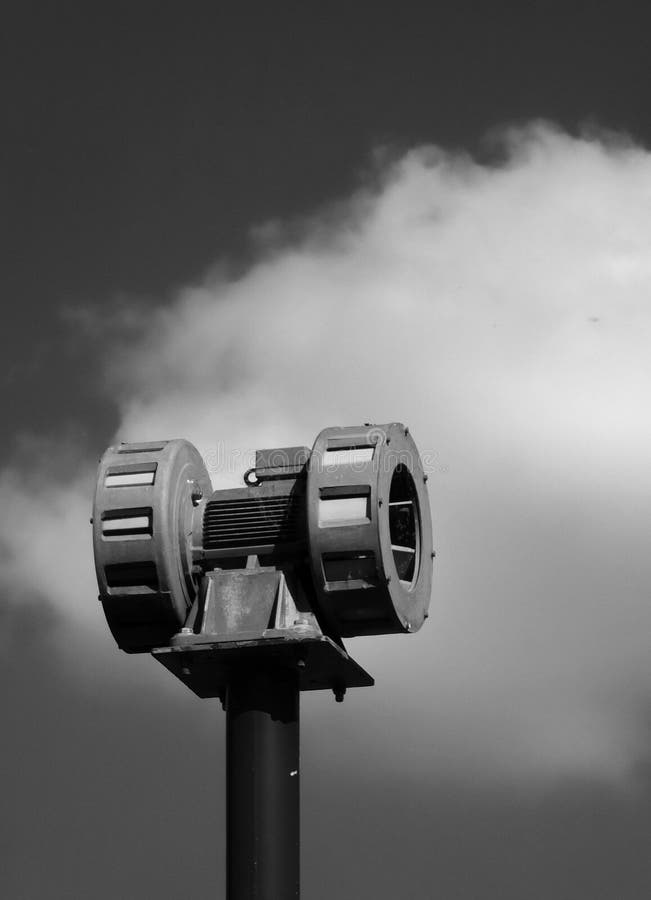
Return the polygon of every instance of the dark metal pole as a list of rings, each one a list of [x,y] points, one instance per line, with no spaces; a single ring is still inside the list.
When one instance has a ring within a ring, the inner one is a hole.
[[[299,692],[297,680],[288,675],[270,672],[254,674],[243,673],[229,684],[226,697],[227,735],[227,900],[294,900],[299,897],[299,856],[300,852],[299,815]]]

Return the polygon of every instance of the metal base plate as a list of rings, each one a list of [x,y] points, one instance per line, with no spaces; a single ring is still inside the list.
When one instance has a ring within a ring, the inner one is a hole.
[[[187,643],[182,646],[157,648],[151,654],[201,698],[222,697],[227,685],[239,671],[266,670],[297,672],[301,691],[329,689],[342,696],[347,688],[373,686],[375,680],[343,650],[327,636],[316,637],[267,638],[251,640],[191,644]]]

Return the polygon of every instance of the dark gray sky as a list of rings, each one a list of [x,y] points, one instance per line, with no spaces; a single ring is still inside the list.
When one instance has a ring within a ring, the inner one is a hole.
[[[6,370],[1,384],[3,417],[10,435],[20,428],[61,428],[62,418],[85,421],[93,436],[115,426],[78,370],[92,368],[91,355],[61,319],[62,307],[106,304],[111,297],[138,294],[159,304],[172,289],[200,276],[217,258],[247,258],[249,227],[264,220],[300,214],[351,191],[377,145],[401,148],[429,142],[472,149],[491,127],[542,116],[572,129],[591,121],[651,140],[651,124],[645,88],[649,74],[645,4],[523,2],[418,4],[222,3],[49,3],[5,3],[1,41],[3,136],[1,144],[2,245],[4,249],[1,289],[8,310],[1,337]],[[42,377],[56,368],[56,379]]]
[[[207,454],[225,449],[243,471],[242,454],[258,445],[309,443],[324,425],[405,418],[429,459],[439,561],[429,626],[414,637],[353,643],[379,686],[349,696],[342,708],[325,695],[303,699],[303,897],[475,900],[640,900],[650,894],[651,783],[649,666],[648,449],[649,232],[651,203],[648,14],[641,3],[274,4],[21,2],[5,4],[0,41],[2,117],[0,212],[3,248],[0,395],[5,431],[0,478],[0,663],[5,729],[0,751],[4,815],[0,831],[3,895],[12,900],[220,897],[223,883],[223,718],[217,704],[197,701],[152,660],[119,655],[96,607],[88,526],[93,461],[117,431],[133,439],[188,436]],[[395,362],[391,341],[410,350]],[[231,476],[212,465],[216,485]]]

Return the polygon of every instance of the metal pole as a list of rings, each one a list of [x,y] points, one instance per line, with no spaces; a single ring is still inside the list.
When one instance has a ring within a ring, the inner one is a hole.
[[[229,684],[226,696],[227,740],[227,900],[294,900],[299,897],[300,828],[299,809],[299,692],[297,680],[288,674],[270,672],[254,674],[243,673]]]

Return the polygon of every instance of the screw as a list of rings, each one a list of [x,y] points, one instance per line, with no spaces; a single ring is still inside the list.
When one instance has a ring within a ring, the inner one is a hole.
[[[94,522],[94,521],[93,517],[91,517],[89,521],[92,526]]]
[[[299,669],[303,669],[306,667],[306,663],[304,659],[299,659],[297,662],[297,666]]]
[[[408,436],[409,434],[409,428],[407,427],[405,427],[404,432],[405,436]]]
[[[191,574],[195,576],[201,575],[202,573],[202,568],[200,565],[194,564],[191,568]]]
[[[424,474],[423,479],[424,482],[426,483],[428,480],[428,475],[426,474]]]
[[[378,500],[378,506],[382,506],[384,501],[382,500],[384,499],[380,498]]]
[[[386,584],[389,584],[391,581],[391,577],[392,576],[388,575],[386,577]]]
[[[346,692],[346,687],[337,687],[333,688],[333,692],[335,699],[337,703],[343,702],[344,697]]]
[[[192,503],[196,508],[203,497],[203,492],[200,486],[195,482],[192,489],[191,496]]]
[[[188,634],[192,634],[193,632],[192,628],[188,627],[182,627],[181,632],[181,634],[187,635]]]
[[[182,675],[186,676],[186,677],[190,675],[190,669],[187,667],[182,667],[181,671]]]

